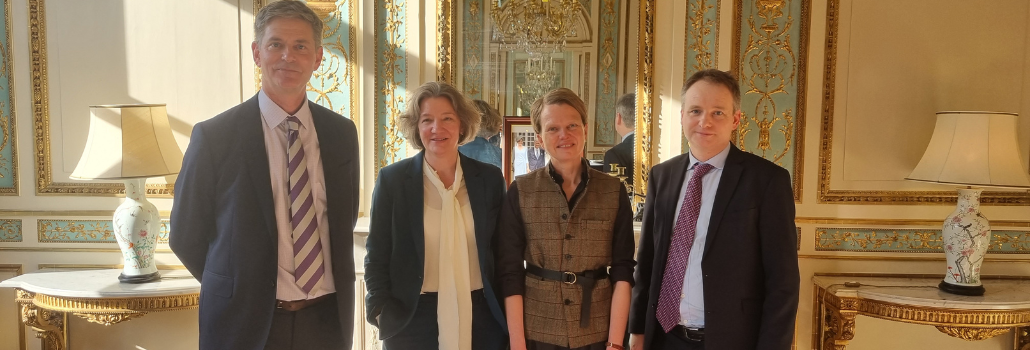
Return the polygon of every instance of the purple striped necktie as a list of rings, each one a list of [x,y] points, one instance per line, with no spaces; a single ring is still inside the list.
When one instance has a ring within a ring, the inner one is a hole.
[[[291,222],[295,269],[294,273],[296,282],[303,291],[308,294],[321,285],[324,275],[324,268],[322,250],[322,245],[317,228],[317,220],[313,203],[314,201],[305,160],[305,153],[299,137],[300,120],[294,116],[288,116],[288,163]]]
[[[702,195],[702,177],[714,167],[706,163],[697,163],[692,173],[677,220],[673,228],[666,266],[664,273],[656,312],[656,316],[660,324],[666,333],[678,324],[681,318],[679,307],[682,293],[688,258],[694,242]]]

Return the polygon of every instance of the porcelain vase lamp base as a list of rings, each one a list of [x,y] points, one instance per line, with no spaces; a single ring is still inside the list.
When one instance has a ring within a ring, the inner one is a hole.
[[[145,179],[125,179],[126,195],[125,201],[116,209],[113,220],[115,235],[122,253],[124,268],[118,279],[123,283],[145,283],[160,280],[160,275],[156,268],[155,253],[158,233],[160,232],[160,215],[155,205],[147,200],[145,196]]]
[[[958,295],[979,296],[984,294],[985,290],[980,280],[980,269],[990,242],[991,232],[988,219],[979,212],[979,200],[982,189],[965,188],[958,190],[958,201],[956,210],[945,220],[942,232],[944,249],[947,262],[947,271],[943,280],[937,288],[945,292]]]

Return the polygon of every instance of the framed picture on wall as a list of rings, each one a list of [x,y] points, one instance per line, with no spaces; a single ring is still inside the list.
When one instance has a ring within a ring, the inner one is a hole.
[[[507,184],[512,182],[516,176],[522,175],[546,165],[547,157],[541,146],[537,142],[537,136],[531,124],[529,117],[515,116],[504,116],[501,144],[502,148],[503,170]]]

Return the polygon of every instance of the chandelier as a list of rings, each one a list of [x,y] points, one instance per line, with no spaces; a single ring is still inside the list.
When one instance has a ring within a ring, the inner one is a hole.
[[[500,42],[510,52],[526,52],[528,57],[525,67],[525,84],[516,88],[523,101],[532,101],[552,89],[559,72],[556,71],[553,55],[564,51],[567,37],[576,35],[575,24],[577,13],[583,10],[579,0],[503,0],[499,0],[495,2],[491,1],[491,14],[495,25],[494,40]]]

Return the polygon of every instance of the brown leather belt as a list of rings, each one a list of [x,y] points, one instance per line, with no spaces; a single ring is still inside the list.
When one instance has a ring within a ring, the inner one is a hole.
[[[307,299],[291,301],[276,300],[276,309],[282,309],[288,311],[298,311],[314,305],[319,303],[330,297],[336,295],[334,293],[324,295],[311,299]]]

